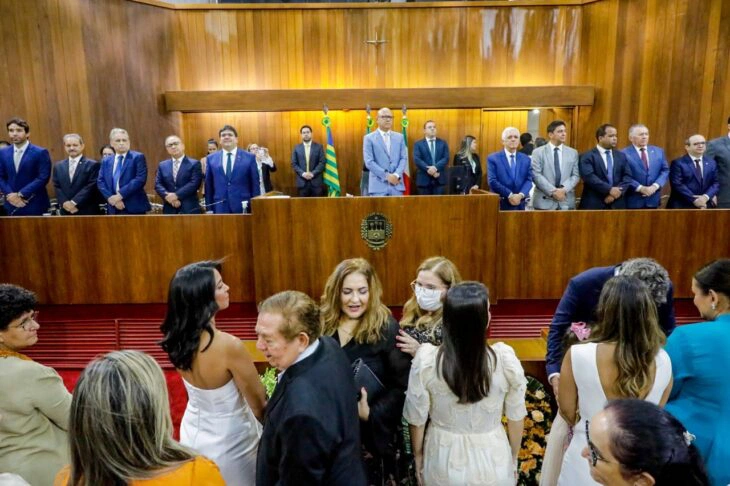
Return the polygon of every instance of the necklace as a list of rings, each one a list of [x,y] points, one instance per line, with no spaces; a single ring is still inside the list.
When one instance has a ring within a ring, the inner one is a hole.
[[[0,358],[13,357],[15,357],[19,359],[24,360],[32,361],[32,359],[27,356],[17,352],[7,349],[0,349]]]

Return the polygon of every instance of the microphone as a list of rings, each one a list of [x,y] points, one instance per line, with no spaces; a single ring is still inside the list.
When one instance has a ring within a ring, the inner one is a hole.
[[[25,199],[26,204],[30,202],[35,196],[37,194],[33,193],[26,199],[27,198],[22,198]],[[15,207],[15,209],[9,213],[9,216],[13,216],[19,209],[23,209],[20,207]]]

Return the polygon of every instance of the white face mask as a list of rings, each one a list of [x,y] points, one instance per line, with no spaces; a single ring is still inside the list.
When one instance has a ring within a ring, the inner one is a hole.
[[[440,309],[442,305],[441,297],[442,291],[437,289],[428,289],[424,287],[416,286],[415,291],[416,299],[419,306],[423,310],[431,312]]]

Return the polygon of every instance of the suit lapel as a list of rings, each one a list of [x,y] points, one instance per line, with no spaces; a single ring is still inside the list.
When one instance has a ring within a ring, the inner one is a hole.
[[[608,174],[606,166],[606,161],[605,163],[601,152],[597,148],[593,148],[594,152],[596,157],[597,157],[597,164],[603,177],[607,182],[608,180]]]
[[[513,172],[510,166],[509,159],[503,149],[500,153],[503,165],[508,176],[511,181],[514,182],[514,177]],[[515,165],[517,162],[517,158],[515,155]]]

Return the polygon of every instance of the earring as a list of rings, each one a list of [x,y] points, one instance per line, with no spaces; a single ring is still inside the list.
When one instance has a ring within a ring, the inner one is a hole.
[[[711,309],[714,310],[716,310],[716,303],[712,303],[711,305]]]

